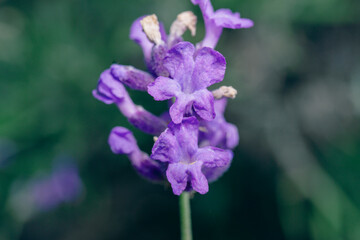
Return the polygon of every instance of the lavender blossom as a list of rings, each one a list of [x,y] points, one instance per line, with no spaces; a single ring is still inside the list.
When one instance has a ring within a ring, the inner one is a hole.
[[[169,35],[166,33],[162,23],[158,21],[155,14],[140,17],[132,24],[129,37],[143,49],[145,63],[149,73],[134,68],[130,66],[115,64],[101,74],[97,87],[93,92],[94,97],[107,104],[116,104],[122,114],[137,128],[146,133],[154,135],[155,143],[150,156],[140,150],[131,131],[122,127],[116,127],[112,129],[108,140],[111,150],[116,154],[123,154],[127,155],[132,165],[140,175],[149,180],[159,182],[166,180],[170,183],[174,194],[179,195],[184,191],[195,191],[201,194],[207,193],[209,188],[208,183],[217,180],[230,166],[233,155],[231,149],[237,145],[239,139],[236,126],[227,122],[224,117],[224,113],[227,102],[226,98],[235,98],[236,92],[235,88],[223,86],[212,92],[208,91],[208,87],[223,80],[225,74],[226,64],[224,56],[213,49],[217,44],[223,28],[247,28],[253,25],[252,20],[241,18],[239,13],[233,13],[227,9],[221,9],[214,11],[209,0],[191,0],[194,4],[199,5],[203,14],[206,30],[205,38],[195,46],[189,42],[183,41],[182,36],[187,29],[195,36],[197,18],[192,12],[188,11],[180,13],[170,27]],[[134,90],[146,91],[157,101],[169,100],[169,111],[158,117],[134,104],[124,86],[124,85]]]
[[[127,155],[136,171],[142,176],[149,180],[154,181],[164,181],[164,173],[166,166],[163,164],[152,159],[145,153],[140,150],[137,144],[136,140],[130,130],[123,127],[114,127],[111,132],[108,141],[112,151],[116,154],[125,154]]]
[[[175,96],[176,100],[170,109],[170,115],[174,123],[180,123],[184,115],[189,116],[193,114],[192,109],[203,119],[209,121],[215,118],[214,105],[214,98],[211,92],[205,89],[215,83],[222,81],[225,73],[226,63],[225,58],[218,52],[210,48],[204,47],[195,52],[195,48],[190,42],[180,42],[168,51],[163,63],[170,74],[170,78],[160,76],[152,83],[148,87],[148,93],[154,97],[156,101],[167,100]]]
[[[163,132],[155,143],[152,151],[151,158],[165,163],[169,163],[166,173],[166,175],[172,187],[174,194],[179,195],[186,189],[188,190],[192,189],[202,194],[208,193],[208,181],[202,171],[202,167],[214,168],[227,166],[231,160],[232,156],[232,151],[209,146],[209,147],[198,148],[198,131],[199,125],[198,120],[194,117],[183,118],[182,123],[178,124],[171,122],[166,130]]]
[[[32,190],[34,195],[35,202],[38,208],[46,210],[54,207],[63,202],[67,202],[72,201],[77,198],[80,193],[82,188],[82,184],[78,174],[77,168],[73,165],[69,165],[56,168],[54,172],[49,177],[42,179],[38,180],[33,186]]]
[[[253,26],[253,21],[249,19],[244,18],[240,18],[240,13],[234,13],[229,9],[219,9],[215,12],[212,6],[210,0],[191,0],[194,5],[199,5],[203,15],[206,31],[205,37],[199,45],[199,47],[206,47],[215,48],[216,45],[222,33],[223,28],[239,29],[240,28],[249,28]]]
[[[107,104],[115,103],[124,116],[128,118],[129,122],[136,127],[145,132],[150,134],[157,135],[161,133],[166,127],[166,123],[162,119],[157,117],[144,109],[140,106],[135,105],[131,99],[122,83],[118,80],[122,78],[127,80],[121,80],[123,81],[130,82],[134,86],[139,86],[149,80],[144,80],[144,78],[139,77],[141,72],[136,71],[136,77],[132,78],[127,78],[124,76],[135,76],[126,71],[120,70],[121,66],[117,65],[112,65],[111,70],[109,69],[105,70],[100,76],[99,82],[96,90],[93,90],[93,96],[99,100]],[[135,72],[132,68],[130,72]],[[149,77],[145,73],[144,76]],[[113,71],[114,75],[111,74]]]
[[[226,122],[224,115],[225,110],[227,102],[227,98],[223,98],[218,100],[215,100],[214,105],[216,116],[213,121],[201,121],[201,126],[203,130],[199,133],[200,146],[214,146],[227,149],[232,149],[237,146],[239,141],[239,137],[237,127],[233,124]]]

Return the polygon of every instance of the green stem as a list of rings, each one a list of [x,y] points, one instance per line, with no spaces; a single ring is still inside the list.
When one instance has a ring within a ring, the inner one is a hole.
[[[184,192],[180,195],[179,199],[180,215],[181,240],[192,240],[192,234],[191,219],[190,200],[190,193],[188,192]]]

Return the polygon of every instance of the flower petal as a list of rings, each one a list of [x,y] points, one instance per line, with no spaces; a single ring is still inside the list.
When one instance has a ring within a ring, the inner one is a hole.
[[[139,149],[135,138],[134,137],[131,131],[123,127],[114,127],[111,131],[110,136],[109,134],[108,142],[113,153],[118,154],[129,154]]]
[[[235,29],[244,28],[249,28],[253,26],[253,21],[249,19],[244,18],[240,18],[240,14],[236,12],[234,13],[229,9],[219,9],[213,14],[212,18],[216,25],[220,27],[227,28]]]
[[[187,185],[188,179],[188,175],[186,172],[187,168],[187,164],[177,163],[170,163],[168,167],[166,174],[167,178],[171,185],[174,194],[176,195],[180,195],[185,189]]]
[[[158,139],[153,146],[151,158],[157,160],[164,162],[176,163],[181,161],[190,163],[193,155],[197,152],[198,148],[198,131],[199,123],[195,117],[188,117],[190,118],[185,118],[181,124],[176,124],[172,122],[169,124],[167,129],[160,135]]]
[[[193,56],[195,51],[195,47],[189,42],[180,42],[176,44],[168,51],[163,63],[164,67],[168,70],[169,73],[172,78],[179,82],[180,85],[184,86],[189,83],[194,66],[194,61]]]
[[[105,102],[103,103],[109,104],[122,101],[122,100],[126,94],[127,95],[125,87],[117,80],[112,76],[109,69],[107,69],[101,73],[96,90],[93,91],[93,96],[99,100]]]
[[[227,122],[225,130],[226,132],[226,147],[230,149],[232,149],[236,147],[238,145],[239,141],[239,136],[237,127],[234,124],[228,123]]]
[[[177,98],[176,100],[170,108],[169,112],[171,117],[172,121],[177,124],[181,123],[182,120],[184,115],[185,114],[191,111],[191,107],[194,99],[192,95],[180,94]]]
[[[151,158],[162,162],[170,162],[174,163],[179,161],[178,156],[180,155],[179,152],[180,151],[176,138],[172,132],[169,128],[162,133],[156,141],[152,149],[152,151]]]
[[[131,66],[126,66],[117,64],[113,64],[111,67],[111,73],[113,77],[129,87],[136,90],[147,91],[147,86],[154,81],[154,78],[148,73],[137,69]]]
[[[161,77],[156,78],[155,81],[148,86],[148,93],[152,96],[153,96],[155,100],[159,101],[166,100],[178,95],[180,93],[181,89],[180,85],[175,81],[172,79],[160,76]]]
[[[210,86],[223,80],[225,73],[226,65],[226,61],[224,56],[220,53],[212,49],[207,47],[203,47],[196,52],[195,61],[195,66],[194,71],[192,76],[193,84],[195,90],[199,90]]]
[[[201,118],[205,120],[210,121],[214,119],[216,115],[214,109],[214,98],[211,92],[205,89],[204,89],[194,93],[195,101],[194,99],[193,107],[195,111]]]
[[[208,146],[209,147],[204,147],[199,149],[195,155],[194,158],[195,161],[200,161],[204,163],[204,166],[209,167],[221,167],[227,165],[231,160],[233,156],[233,155],[232,151],[228,150],[221,149],[216,147]]]
[[[202,171],[203,173],[206,177],[208,181],[208,182],[212,182],[216,180],[224,174],[229,168],[231,164],[231,161],[228,161],[230,162],[226,165],[221,167],[209,167],[203,166]]]
[[[194,190],[201,194],[203,194],[207,193],[209,189],[208,182],[205,176],[202,172],[202,162],[194,162],[193,164],[189,165],[188,170],[190,176],[191,186],[193,189]]]
[[[154,44],[148,39],[146,35],[143,31],[143,29],[140,23],[141,20],[147,16],[144,16],[140,17],[134,21],[130,29],[130,39],[134,41],[136,43],[142,48],[144,55],[145,59],[147,62],[150,61],[151,57],[151,50]]]

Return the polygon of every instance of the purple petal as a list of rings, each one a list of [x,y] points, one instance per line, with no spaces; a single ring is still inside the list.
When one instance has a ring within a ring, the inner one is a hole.
[[[172,47],[168,52],[164,60],[163,64],[170,74],[171,77],[177,81],[183,86],[190,83],[191,79],[191,74],[193,70],[194,66],[194,61],[193,56],[195,51],[195,47],[191,43],[187,42],[180,42]]]
[[[190,176],[191,182],[191,186],[193,189],[201,194],[203,194],[207,193],[209,189],[208,182],[205,176],[202,172],[202,162],[198,162],[200,161],[196,162],[192,163],[194,164],[189,165],[188,170]]]
[[[242,28],[249,28],[253,26],[253,21],[249,19],[241,18],[240,19],[240,14],[236,12],[234,13],[229,9],[220,9],[216,11],[215,12],[212,17],[213,20],[217,26],[225,28],[237,29]]]
[[[105,102],[103,103],[109,104],[122,101],[122,100],[127,93],[126,90],[122,84],[112,76],[109,69],[107,69],[101,73],[100,77],[98,82],[97,89],[93,91],[93,96],[99,100]]]
[[[193,81],[194,89],[197,90],[208,87],[223,80],[225,74],[226,64],[226,60],[222,54],[212,49],[207,47],[203,47],[196,52],[195,62],[195,66],[194,71],[192,77]]]
[[[194,96],[192,95],[180,94],[182,95],[179,95],[174,103],[170,108],[169,112],[172,120],[175,123],[181,123],[182,120],[184,115],[185,114],[190,112],[191,108],[194,98]]]
[[[115,102],[112,99],[98,93],[98,92],[95,88],[92,92],[93,97],[94,97],[98,100],[104,102],[106,104],[111,104]]]
[[[212,168],[213,167],[221,167],[227,165],[231,160],[233,156],[233,155],[232,151],[218,148],[210,146],[206,147],[204,147],[198,150],[194,158],[195,161],[199,161],[204,163],[204,166]]]
[[[210,121],[214,119],[216,115],[214,109],[214,98],[211,92],[205,89],[204,90],[196,91],[194,94],[195,99],[193,105],[193,107],[195,111],[201,118],[205,120]]]
[[[201,121],[201,126],[206,128],[206,131],[200,132],[199,140],[201,141],[200,146],[216,146],[216,147],[232,149],[238,145],[239,139],[238,131],[236,126],[227,122],[224,117],[224,113],[227,102],[227,98],[222,98],[222,99],[214,101],[214,105],[216,116],[213,121]]]
[[[174,163],[179,161],[178,156],[182,155],[180,154],[179,153],[180,149],[178,148],[178,144],[176,140],[176,138],[170,129],[168,128],[160,135],[158,139],[155,143],[152,149],[152,151],[151,158],[162,162],[170,162]]]
[[[174,194],[176,195],[180,195],[185,189],[187,185],[188,179],[188,174],[186,173],[187,169],[187,164],[177,163],[170,163],[168,167],[166,174],[167,178],[171,185]]]
[[[181,161],[190,163],[193,155],[197,152],[198,148],[198,131],[199,123],[195,117],[184,118],[181,124],[176,124],[172,122],[168,125],[168,129],[163,132],[155,143],[152,152],[151,158],[159,161],[166,162],[175,163]]]
[[[165,172],[164,167],[159,163],[149,158],[149,156],[141,151],[138,146],[136,140],[133,135],[131,131],[123,127],[114,127],[111,132],[108,141],[112,151],[116,154],[127,154],[133,166],[138,173],[142,176],[150,180],[154,181],[158,181],[163,180],[163,173]]]
[[[214,101],[214,108],[217,116],[219,115],[223,116],[223,115],[225,111],[225,109],[227,105],[227,98],[223,97],[225,98],[217,99]]]
[[[130,29],[130,39],[134,41],[136,43],[142,48],[144,55],[145,59],[147,62],[150,61],[151,57],[151,50],[154,44],[151,42],[149,40],[146,35],[143,31],[143,29],[140,23],[141,20],[147,16],[142,16],[134,21]]]
[[[108,142],[113,153],[118,154],[129,154],[135,151],[139,150],[136,140],[133,135],[131,131],[123,127],[114,127],[111,131],[110,136],[109,134]]]
[[[131,88],[136,90],[147,91],[147,86],[154,81],[154,79],[151,75],[146,72],[133,68],[135,67],[129,66],[125,66],[117,64],[113,64],[111,67],[111,73],[113,77]]]
[[[156,78],[155,81],[148,86],[148,93],[152,96],[153,96],[155,100],[159,101],[166,100],[178,95],[180,93],[181,89],[180,85],[175,81],[172,79],[159,76],[161,77]]]
[[[206,177],[208,181],[208,182],[212,182],[216,180],[224,174],[229,168],[231,164],[231,161],[228,161],[230,162],[226,165],[221,167],[209,167],[203,166],[202,171]]]
[[[239,136],[237,127],[233,124],[229,123],[226,124],[226,130],[225,128],[226,134],[226,147],[230,149],[232,149],[236,147],[238,145],[239,141]]]

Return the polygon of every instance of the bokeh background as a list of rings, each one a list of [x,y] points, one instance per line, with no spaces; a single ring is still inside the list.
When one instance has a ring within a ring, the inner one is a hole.
[[[184,38],[195,43],[201,40],[204,34],[203,21],[199,9],[188,0],[116,0],[0,0],[0,240],[69,239],[179,239],[178,198],[172,194],[171,189],[145,181],[135,173],[126,157],[112,154],[107,143],[107,138],[112,126],[124,126],[133,130],[141,149],[150,151],[153,141],[152,136],[143,134],[132,127],[113,105],[108,106],[94,99],[90,93],[96,86],[99,74],[113,62],[145,69],[140,48],[128,38],[130,24],[139,16],[155,13],[168,29],[178,13],[190,9],[198,16],[197,35],[194,39],[187,33]],[[245,30],[225,30],[217,48],[227,59],[227,72],[223,84],[234,86],[238,91],[238,98],[229,102],[226,114],[228,121],[237,124],[241,138],[230,170],[218,181],[210,185],[210,192],[204,196],[197,194],[192,201],[194,239],[274,239],[305,240],[360,239],[360,0],[212,0],[215,9],[228,7],[255,21],[255,27]],[[63,176],[73,188],[74,196],[59,203],[36,205],[34,198],[36,187],[47,190],[42,196],[51,195],[54,186],[46,182],[55,182]],[[166,103],[157,103],[143,93],[130,91],[133,101],[158,115],[166,109]],[[59,169],[72,169],[70,175],[59,175]]]

